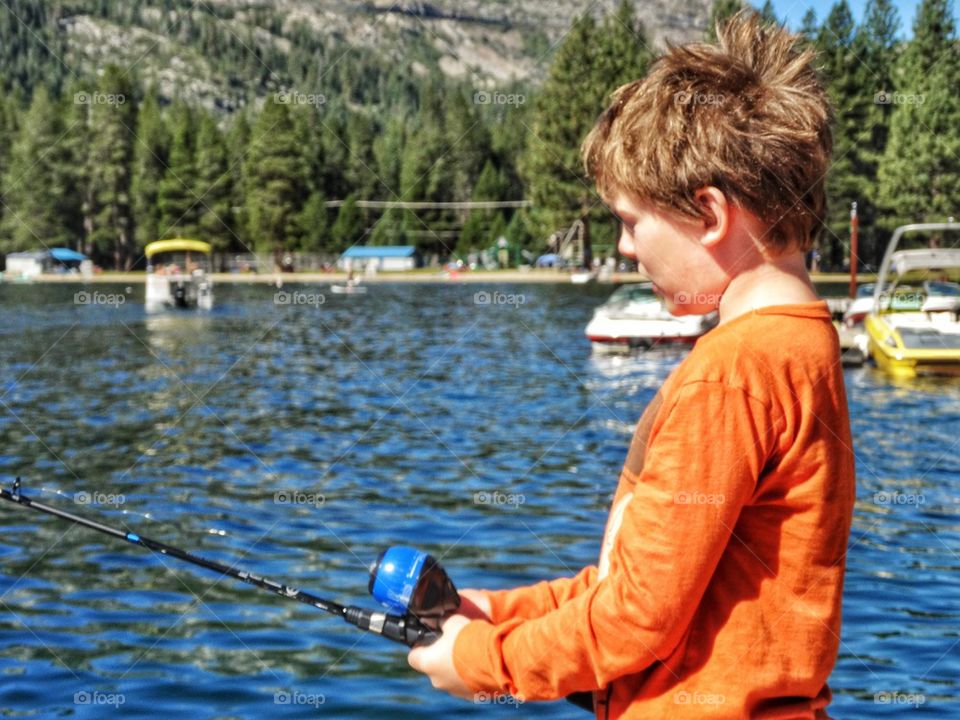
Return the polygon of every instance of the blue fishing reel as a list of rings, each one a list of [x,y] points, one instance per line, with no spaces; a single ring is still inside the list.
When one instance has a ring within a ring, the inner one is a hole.
[[[391,612],[403,616],[413,616],[429,628],[438,629],[441,619],[460,607],[460,598],[453,583],[441,565],[429,554],[408,546],[393,546],[381,552],[370,568],[369,593]]]

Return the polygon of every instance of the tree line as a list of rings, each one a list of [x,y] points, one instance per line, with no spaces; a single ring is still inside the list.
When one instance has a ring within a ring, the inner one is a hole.
[[[230,33],[218,16],[184,14],[173,31],[182,44],[201,49],[235,80],[236,94],[209,105],[187,95],[169,95],[139,76],[135,67],[107,66],[97,75],[74,72],[62,63],[64,49],[56,26],[81,6],[120,25],[149,24],[135,3],[99,2],[40,4],[13,0],[0,15],[0,252],[59,246],[78,248],[106,267],[129,268],[142,261],[142,245],[156,239],[185,236],[206,239],[220,252],[339,252],[357,243],[415,245],[424,253],[444,257],[490,247],[502,235],[515,247],[542,253],[547,237],[581,219],[597,254],[613,252],[617,227],[583,174],[577,148],[614,88],[645,73],[653,52],[628,0],[604,18],[579,17],[549,56],[544,82],[494,87],[481,81],[452,81],[422,49],[401,64],[323,43],[304,27],[283,28],[267,9],[257,25],[291,40],[287,54]],[[836,107],[834,162],[827,178],[830,212],[820,251],[827,266],[842,267],[846,255],[850,202],[858,202],[864,260],[875,265],[892,228],[907,221],[941,220],[955,213],[960,187],[960,55],[948,0],[923,0],[909,40],[899,40],[899,19],[890,0],[868,0],[863,22],[856,24],[846,0],[839,0],[821,22],[809,11],[800,30],[819,52],[822,73]],[[529,199],[531,207],[490,210],[370,210],[356,204],[364,199],[446,202]],[[717,0],[711,19],[719,21],[741,7],[737,0]],[[776,23],[769,1],[760,12]]]

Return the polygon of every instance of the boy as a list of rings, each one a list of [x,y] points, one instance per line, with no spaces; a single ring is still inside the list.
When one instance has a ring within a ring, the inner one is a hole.
[[[837,656],[845,555],[855,495],[854,462],[838,343],[826,303],[818,300],[802,260],[819,232],[825,211],[824,183],[831,147],[829,102],[813,68],[813,54],[798,37],[742,12],[720,30],[717,45],[697,44],[669,49],[645,78],[620,88],[585,142],[582,154],[600,193],[623,223],[619,251],[637,261],[675,315],[719,310],[720,322],[674,371],[640,418],[615,494],[598,563],[573,577],[502,592],[466,591],[472,611],[448,618],[438,643],[410,651],[409,664],[430,676],[435,686],[466,698],[478,692],[509,693],[524,700],[548,700],[588,691],[597,718],[824,718],[831,695],[826,682]]]

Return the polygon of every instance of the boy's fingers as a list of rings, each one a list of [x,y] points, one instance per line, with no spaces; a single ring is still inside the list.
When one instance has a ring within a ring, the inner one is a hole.
[[[461,602],[460,606],[456,612],[471,619],[482,619],[489,620],[489,602],[483,590],[465,589],[459,591]]]
[[[411,668],[419,672],[423,672],[422,667],[422,654],[424,649],[420,647],[413,647],[407,655],[408,663]]]

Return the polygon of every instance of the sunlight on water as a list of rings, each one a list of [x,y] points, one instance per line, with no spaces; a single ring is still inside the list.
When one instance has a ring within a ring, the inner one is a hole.
[[[385,545],[408,542],[439,555],[459,587],[506,587],[564,575],[596,560],[607,509],[634,424],[683,351],[667,350],[626,357],[592,356],[581,331],[609,288],[529,285],[508,288],[525,296],[523,305],[475,305],[473,285],[376,285],[364,296],[328,296],[322,304],[276,305],[273,287],[220,286],[212,315],[143,316],[141,287],[120,307],[76,306],[72,286],[0,286],[6,321],[0,332],[3,367],[0,468],[5,486],[21,474],[28,495],[342,601],[366,603],[367,565]],[[141,716],[240,717],[526,717],[588,717],[565,703],[477,707],[445,698],[407,669],[404,650],[296,603],[11,506],[0,508],[3,614],[0,621],[0,701],[10,714],[102,716],[112,696],[120,712]],[[960,716],[960,420],[960,385],[935,381],[896,385],[867,367],[847,373],[858,461],[858,502],[849,555],[841,655],[831,682],[836,718],[904,717],[913,700],[924,717]]]

